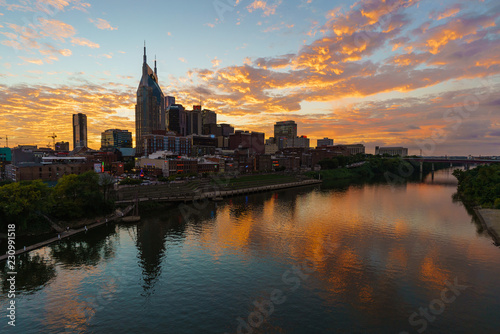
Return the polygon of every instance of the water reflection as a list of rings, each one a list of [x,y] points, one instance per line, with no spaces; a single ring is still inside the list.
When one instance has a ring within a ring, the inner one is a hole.
[[[21,292],[28,294],[32,294],[44,288],[56,275],[56,271],[53,262],[40,255],[35,253],[36,254],[24,254],[16,257],[16,266],[15,268],[17,273],[15,282],[17,293]],[[3,262],[1,267],[0,276],[2,284],[1,286],[2,292],[0,299],[6,299],[11,284],[6,280],[11,276],[6,273],[11,272],[7,266],[7,262]]]
[[[196,206],[186,221],[179,207],[144,215],[139,225],[120,226],[114,231],[104,230],[94,236],[89,235],[50,247],[48,268],[41,268],[44,278],[24,284],[33,294],[33,299],[25,301],[25,332],[37,332],[84,331],[100,333],[139,330],[146,332],[206,333],[237,332],[237,318],[247,319],[248,315],[260,309],[253,302],[268,300],[272,289],[280,289],[286,296],[286,302],[275,306],[275,311],[262,326],[253,329],[253,333],[302,333],[319,332],[362,333],[415,332],[418,328],[410,326],[408,319],[412,313],[439,297],[446,284],[457,278],[469,288],[430,325],[426,333],[467,332],[494,333],[500,324],[496,316],[500,309],[496,299],[500,292],[496,279],[500,273],[498,252],[487,235],[476,235],[477,225],[471,225],[472,216],[461,204],[451,199],[456,188],[447,172],[437,172],[422,183],[409,182],[395,187],[384,183],[342,188],[304,188],[232,198],[222,203],[207,202],[204,207]],[[299,271],[300,265],[307,262],[315,265],[310,272]],[[36,272],[43,261],[35,260],[31,271]],[[91,299],[100,296],[98,307]],[[290,280],[282,279],[288,271]],[[298,279],[299,288],[292,289]]]
[[[73,238],[64,239],[49,246],[51,250],[51,257],[71,269],[77,269],[83,266],[96,266],[104,259],[108,259],[114,256],[114,249],[113,238],[116,234],[115,228],[106,226],[100,229],[101,233],[95,233],[95,231],[83,235],[79,235]]]

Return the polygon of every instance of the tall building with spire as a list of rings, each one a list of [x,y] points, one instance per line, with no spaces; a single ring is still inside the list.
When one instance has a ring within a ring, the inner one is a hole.
[[[156,62],[155,58],[154,72],[147,63],[146,48],[144,44],[144,54],[143,59],[142,76],[137,90],[136,119],[136,152],[140,154],[144,154],[144,136],[151,134],[155,131],[166,131],[165,106],[165,97],[159,85],[158,80]]]

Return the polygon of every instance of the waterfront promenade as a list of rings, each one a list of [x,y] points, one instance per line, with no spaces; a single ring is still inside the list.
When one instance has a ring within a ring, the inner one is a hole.
[[[489,209],[475,208],[474,210],[482,224],[483,224],[489,233],[493,238],[496,244],[500,245],[500,210],[496,209]]]
[[[184,192],[173,192],[168,188],[160,186],[138,186],[131,188],[127,188],[123,190],[118,190],[116,204],[122,204],[133,203],[137,200],[140,202],[150,201],[161,202],[186,202],[197,201],[205,199],[221,199],[221,198],[275,190],[314,185],[322,183],[322,181],[313,179],[305,180],[292,180],[294,181],[275,184],[267,184],[263,183],[253,186],[235,187],[238,189],[229,189],[215,185],[209,185],[188,191]]]

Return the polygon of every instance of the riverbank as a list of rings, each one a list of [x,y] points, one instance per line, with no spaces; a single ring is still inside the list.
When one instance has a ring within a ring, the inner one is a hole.
[[[117,209],[113,215],[105,217],[101,217],[96,219],[91,223],[82,227],[78,228],[70,228],[66,230],[61,232],[56,236],[47,240],[39,242],[35,244],[18,249],[15,253],[9,255],[18,255],[40,248],[61,240],[78,234],[96,228],[105,224],[114,222],[128,215],[134,207],[132,204],[122,211]],[[0,261],[7,260],[8,254],[0,255]]]
[[[476,214],[482,224],[493,238],[496,244],[500,245],[500,209],[493,209],[473,208]]]
[[[312,185],[321,184],[322,180],[309,179],[296,181],[274,184],[264,183],[260,181],[252,186],[246,185],[242,187],[232,187],[228,189],[222,186],[214,185],[207,185],[206,187],[182,193],[172,193],[171,189],[158,186],[144,186],[129,194],[118,193],[118,200],[114,203],[119,204],[133,203],[137,201],[141,203],[146,202],[172,202],[172,203],[197,201],[206,199],[217,200],[227,197],[249,194],[259,192],[263,192]]]

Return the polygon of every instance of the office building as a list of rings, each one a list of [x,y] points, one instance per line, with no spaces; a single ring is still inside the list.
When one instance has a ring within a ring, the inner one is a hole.
[[[202,115],[201,106],[193,106],[193,110],[189,111],[186,112],[186,129],[187,135],[195,134],[200,136],[203,132],[203,125],[202,121],[203,119]]]
[[[80,113],[76,114],[73,114],[73,139],[74,149],[88,147],[87,136],[87,115]]]
[[[280,149],[285,148],[309,148],[310,146],[310,142],[309,138],[306,137],[308,136],[302,136],[300,137],[287,137],[289,138],[284,137],[280,137],[281,141],[281,144]]]
[[[143,149],[144,155],[150,155],[156,152],[161,151],[169,151],[177,155],[183,155],[190,156],[192,153],[192,142],[191,138],[187,137],[181,137],[171,133],[170,134],[162,135],[153,134],[145,136],[143,141],[144,143],[144,147]]]
[[[69,142],[65,142],[63,141],[61,142],[56,142],[55,145],[55,151],[58,152],[62,152],[69,151],[70,149],[70,147]]]
[[[282,122],[277,122],[274,126],[274,138],[278,138],[282,137],[289,138],[293,138],[297,137],[297,124],[293,121],[280,121]]]
[[[382,155],[386,154],[392,156],[397,156],[406,157],[408,154],[408,148],[398,147],[382,147],[376,146],[375,149],[375,155]]]
[[[202,112],[202,121],[203,125],[208,124],[217,124],[217,114],[213,111],[206,109],[205,108]],[[201,110],[201,106],[199,106],[200,108]]]
[[[101,133],[101,151],[112,151],[118,148],[132,148],[132,133],[127,130],[109,129]]]
[[[334,145],[334,140],[325,137],[325,138],[317,140],[317,147],[321,147],[332,146]]]
[[[168,126],[168,130],[174,132],[180,136],[187,136],[187,117],[185,109],[181,104],[173,104],[168,108],[167,112]]]
[[[365,146],[362,144],[352,144],[350,145],[342,145],[340,146],[344,146],[351,155],[361,154],[365,154]]]
[[[142,150],[144,146],[143,140],[144,136],[151,134],[154,130],[166,131],[165,102],[165,98],[158,81],[156,63],[156,59],[155,61],[154,72],[147,63],[146,48],[144,46],[144,51],[142,72],[142,76],[137,91],[136,118],[135,116],[136,126],[136,150],[138,154],[143,154]]]

